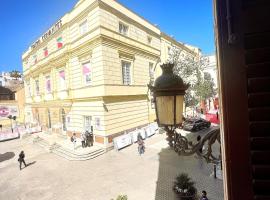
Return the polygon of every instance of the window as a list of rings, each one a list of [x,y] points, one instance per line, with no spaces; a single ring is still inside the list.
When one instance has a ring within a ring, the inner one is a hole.
[[[171,48],[169,46],[168,49],[168,55],[170,55]]]
[[[46,82],[45,84],[46,88],[46,92],[48,93],[51,93],[51,83],[50,76],[46,76],[46,80],[45,78]]]
[[[37,55],[33,55],[32,59],[32,63],[33,65],[37,63]]]
[[[84,127],[85,131],[87,131],[91,132],[92,128],[91,130],[92,118],[92,116],[84,116]]]
[[[58,49],[62,48],[63,44],[62,36],[61,38],[60,36],[57,40],[57,47]]]
[[[84,81],[86,84],[90,84],[92,81],[91,65],[90,62],[85,62],[87,63],[83,63],[82,66],[82,70]]]
[[[123,84],[126,85],[130,85],[131,83],[131,77],[130,70],[131,64],[130,62],[122,61],[122,74]]]
[[[26,82],[27,92],[27,96],[30,97],[32,96],[31,91],[31,86],[29,81]]]
[[[151,106],[152,109],[155,109],[155,103],[153,95],[152,91],[150,95],[152,96],[150,96]]]
[[[79,27],[80,29],[80,34],[82,35],[86,33],[88,31],[87,20],[85,20],[85,21],[81,23]]]
[[[147,36],[147,40],[148,44],[151,44],[152,42],[152,37],[151,36]]]
[[[59,72],[59,89],[61,90],[65,90],[66,88],[65,73],[65,72],[66,71],[62,70],[60,71]]]
[[[154,64],[150,62],[149,63],[149,70],[150,84],[153,85],[154,83]]]
[[[122,35],[127,35],[128,31],[128,26],[123,24],[123,23],[120,22],[119,25],[119,33],[124,34]]]
[[[100,119],[101,118],[97,117],[95,119],[95,129],[100,130],[101,128]]]
[[[44,54],[44,57],[47,57],[48,55],[48,48],[46,46],[43,50]]]
[[[39,80],[38,79],[36,80],[35,81],[36,95],[39,95],[40,93],[39,84]]]

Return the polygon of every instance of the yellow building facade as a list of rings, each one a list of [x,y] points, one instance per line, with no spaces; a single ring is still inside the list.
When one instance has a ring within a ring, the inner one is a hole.
[[[25,113],[27,122],[40,126],[45,131],[66,135],[74,133],[78,135],[86,130],[93,130],[95,144],[107,148],[111,147],[113,138],[131,130],[145,126],[155,120],[153,102],[151,104],[151,95],[146,85],[161,72],[157,70],[160,63],[165,61],[164,52],[169,45],[174,45],[175,41],[168,36],[164,36],[158,28],[115,1],[109,0],[80,0],[71,11],[64,16],[36,41],[22,56],[25,81],[26,101]],[[195,56],[195,52],[176,42],[177,46],[186,50]],[[163,44],[167,40],[167,46]]]

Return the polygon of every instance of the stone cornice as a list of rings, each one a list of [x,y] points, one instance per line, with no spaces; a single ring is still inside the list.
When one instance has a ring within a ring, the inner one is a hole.
[[[136,47],[127,43],[115,39],[105,35],[101,35],[102,41],[102,45],[104,45],[108,46],[113,47],[123,52],[123,51],[128,52],[131,54],[135,54],[136,53],[142,55],[140,56],[148,57],[156,59],[160,57],[160,52],[159,50],[155,50],[159,52],[158,54],[145,50],[141,48]]]
[[[183,44],[177,41],[173,38],[169,36],[165,33],[161,32],[161,39],[163,39],[163,38],[174,44],[184,50],[190,53],[195,56],[198,54],[187,47]]]
[[[43,42],[38,45],[34,50],[28,52],[28,53],[23,59],[23,61],[28,58],[35,53],[40,49],[46,46],[52,39],[53,38],[58,35],[62,34],[63,31],[68,28],[75,23],[80,21],[82,19],[90,12],[97,7],[98,7],[99,3],[99,0],[96,0],[82,12],[72,19],[66,22],[56,33],[52,35]],[[74,7],[71,11],[66,14],[70,15],[77,7]],[[23,54],[27,53],[30,47],[23,53]],[[64,16],[61,18],[62,19]]]
[[[152,30],[144,26],[133,19],[129,17],[123,13],[120,12],[114,8],[107,4],[102,1],[100,1],[99,6],[101,8],[111,13],[112,13],[117,16],[121,19],[123,19],[136,26],[147,32],[149,34],[153,35],[158,38],[160,38],[160,34],[158,34]],[[155,26],[149,22],[148,21],[144,19],[140,16],[127,8],[121,4],[120,5],[132,13],[136,15],[152,26]],[[158,27],[157,29],[159,30]]]

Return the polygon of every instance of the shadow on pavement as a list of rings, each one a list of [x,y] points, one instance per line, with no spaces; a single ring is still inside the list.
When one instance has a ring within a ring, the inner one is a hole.
[[[0,154],[0,162],[1,162],[11,159],[15,156],[15,153],[13,152],[7,152],[3,154]]]
[[[32,161],[34,162],[31,162],[26,165],[27,167],[36,163],[36,161]]]
[[[173,188],[173,182],[171,179],[170,171],[171,172],[169,165],[172,163],[169,163],[169,159],[171,151],[169,147],[167,148],[162,148],[159,154],[159,164],[158,179],[156,185],[156,191],[155,200],[166,200],[164,199],[176,200],[177,198],[172,188]]]
[[[197,188],[199,195],[202,190],[206,190],[209,195],[208,199],[219,200],[223,200],[223,183],[220,179],[216,179],[210,174],[213,172],[212,165],[207,163],[203,160],[198,158],[195,156],[180,156],[171,149],[169,148],[162,148],[159,154],[159,164],[158,175],[156,185],[156,189],[155,200],[175,200],[179,199],[173,190],[173,187],[176,176],[181,173],[187,173],[192,179],[195,183],[195,187]]]

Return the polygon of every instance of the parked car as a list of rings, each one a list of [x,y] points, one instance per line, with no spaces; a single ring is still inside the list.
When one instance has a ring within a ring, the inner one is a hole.
[[[205,128],[209,128],[211,126],[211,122],[201,118],[190,118],[186,119],[183,123],[183,128],[184,130],[193,131],[197,131]]]

